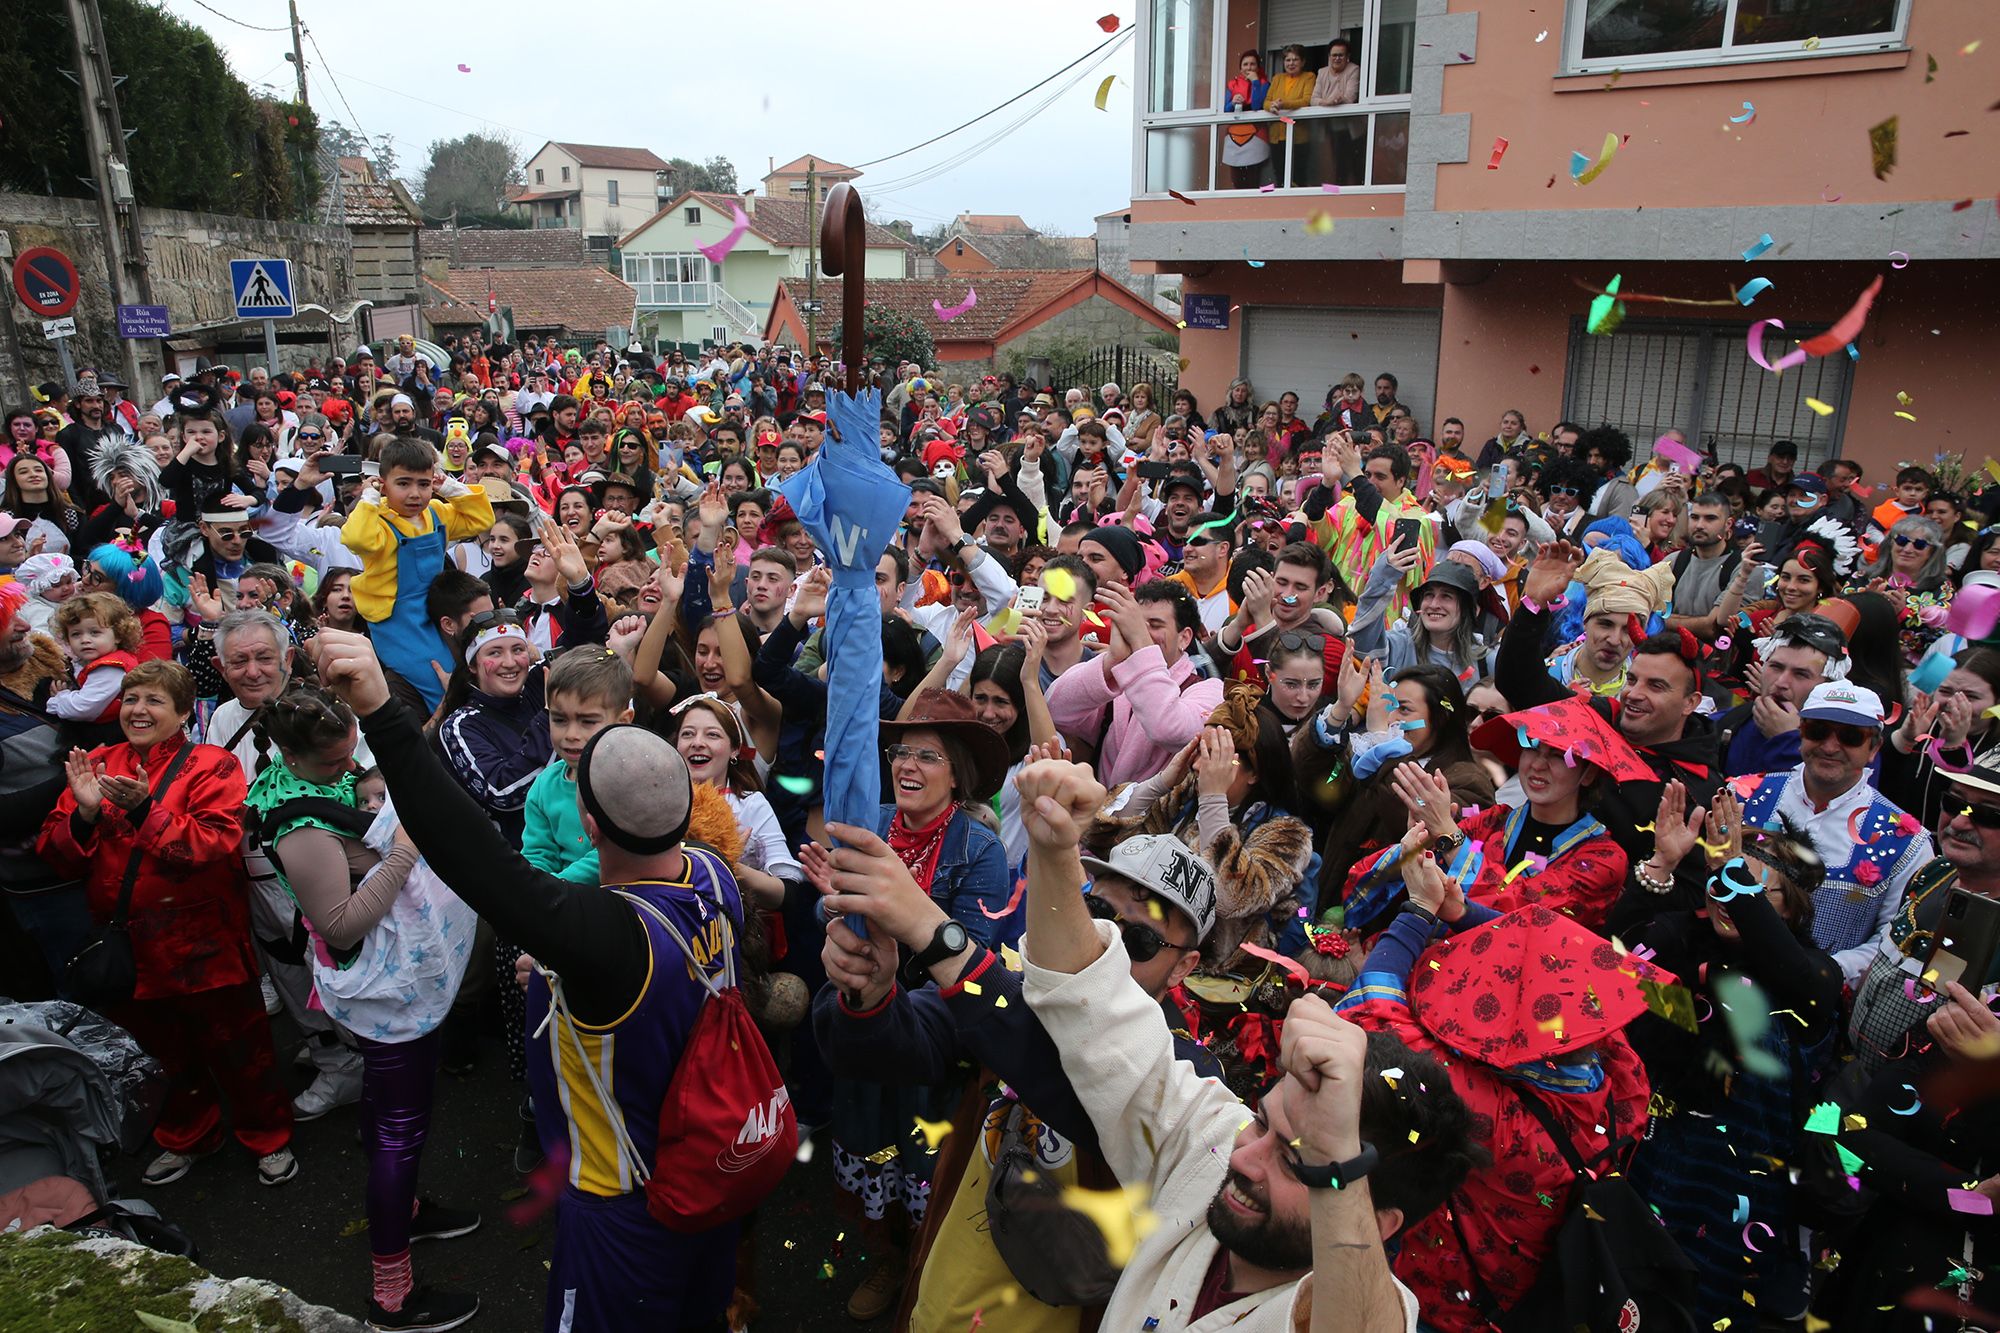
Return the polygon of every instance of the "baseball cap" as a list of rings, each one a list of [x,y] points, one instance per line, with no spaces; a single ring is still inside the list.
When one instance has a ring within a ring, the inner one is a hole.
[[[1821,720],[1867,727],[1880,727],[1886,715],[1879,696],[1871,689],[1842,680],[1825,682],[1813,688],[1800,711],[1801,718],[1807,720]]]
[[[1801,473],[1791,478],[1786,484],[1786,490],[1796,490],[1819,496],[1826,496],[1829,491],[1823,478],[1813,473]]]
[[[1128,880],[1162,897],[1186,915],[1195,925],[1197,942],[1205,939],[1215,922],[1217,911],[1215,877],[1209,866],[1174,835],[1158,834],[1128,838],[1113,847],[1107,859],[1081,857],[1082,864],[1094,875],[1113,874]]]
[[[25,529],[32,523],[32,519],[0,513],[0,539],[8,538]]]
[[[1198,500],[1205,492],[1205,482],[1200,472],[1177,468],[1163,480],[1160,492],[1162,499],[1175,488],[1188,488],[1194,490]]]

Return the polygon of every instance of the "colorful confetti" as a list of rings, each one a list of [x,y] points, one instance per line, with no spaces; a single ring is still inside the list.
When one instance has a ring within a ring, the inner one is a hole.
[[[1129,1262],[1138,1242],[1153,1231],[1158,1219],[1148,1206],[1149,1192],[1142,1186],[1125,1187],[1117,1190],[1098,1191],[1068,1185],[1061,1191],[1064,1206],[1085,1216],[1097,1227],[1105,1242],[1106,1256],[1114,1266],[1122,1267]]]
[[[1104,112],[1107,108],[1107,100],[1115,80],[1115,75],[1107,75],[1099,85],[1094,98],[1094,104],[1097,109]]]
[[[1582,152],[1573,152],[1571,162],[1571,173],[1574,184],[1581,186],[1590,184],[1607,168],[1617,151],[1620,141],[1617,133],[1608,133],[1594,165]]]
[[[1489,170],[1498,170],[1502,159],[1509,145],[1509,140],[1503,137],[1496,137],[1487,168]]]
[[[1245,260],[1249,267],[1256,269],[1260,269],[1266,266],[1266,261],[1258,260],[1251,258],[1249,249],[1246,244],[1242,251]]]
[[[1748,101],[1742,102],[1743,113],[1729,118],[1731,124],[1748,124],[1754,120],[1756,113],[1754,105]]]
[[[940,300],[934,299],[932,303],[936,314],[941,321],[950,322],[974,308],[977,303],[976,289],[969,287],[965,299],[954,306],[944,306]]]
[[[1763,349],[1764,331],[1767,327],[1783,330],[1785,326],[1781,319],[1772,318],[1758,321],[1752,324],[1746,334],[1746,347],[1751,360],[1765,370],[1778,373],[1795,365],[1802,364],[1807,358],[1803,349],[1796,349],[1782,357],[1774,364],[1767,360]]]
[[[748,229],[750,219],[740,205],[732,204],[733,216],[731,228],[720,241],[696,247],[710,262],[719,264],[734,249]]]
[[[1309,234],[1322,235],[1332,234],[1334,227],[1334,219],[1330,214],[1323,211],[1316,211],[1308,217],[1304,228]]]
[[[1774,285],[1768,278],[1760,276],[1752,279],[1736,292],[1736,298],[1743,305],[1747,307],[1764,291],[1771,289]]]
[[[1899,121],[1897,116],[1892,116],[1868,129],[1873,174],[1877,180],[1884,180],[1896,165],[1897,156]]]
[[[1121,21],[1117,14],[1106,14],[1096,21],[1098,26],[1106,33],[1113,33],[1117,31]]]
[[[1992,1198],[1975,1190],[1953,1188],[1947,1190],[1947,1197],[1951,1207],[1955,1211],[1971,1215],[1992,1215],[1994,1211],[1994,1202]]]
[[[1768,233],[1764,233],[1759,237],[1758,241],[1741,253],[1744,262],[1751,262],[1760,257],[1771,249],[1775,243],[1773,237]]]
[[[1805,405],[1818,415],[1823,417],[1833,414],[1836,409],[1831,405],[1813,397],[1806,397],[1804,401]]]

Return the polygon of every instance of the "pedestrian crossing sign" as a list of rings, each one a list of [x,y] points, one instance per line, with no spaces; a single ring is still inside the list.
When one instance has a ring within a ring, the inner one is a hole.
[[[291,318],[295,313],[291,264],[289,260],[265,258],[229,261],[236,316],[243,319]]]

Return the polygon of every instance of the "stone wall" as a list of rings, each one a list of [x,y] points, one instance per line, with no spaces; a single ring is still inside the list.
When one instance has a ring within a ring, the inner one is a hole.
[[[245,338],[261,341],[261,325],[234,321],[228,262],[240,258],[285,258],[293,262],[295,305],[313,304],[344,312],[355,299],[352,243],[346,229],[147,208],[139,210],[153,303],[167,305],[176,344],[204,347]],[[117,329],[99,213],[94,201],[0,193],[0,263],[10,275],[13,256],[44,244],[64,251],[78,267],[82,289],[70,351],[77,367],[123,368],[126,360]],[[28,385],[60,378],[55,347],[43,336],[39,320],[12,293],[4,292],[8,315],[0,324],[0,404],[28,403]],[[129,396],[148,403],[157,398],[162,351],[159,340],[140,343],[141,379]],[[280,346],[282,368],[301,367],[325,349],[321,345]],[[328,316],[314,311],[295,321],[279,321],[279,330],[326,331]]]

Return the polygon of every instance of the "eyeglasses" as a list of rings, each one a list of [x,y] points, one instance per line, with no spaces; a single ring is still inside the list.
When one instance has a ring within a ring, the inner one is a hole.
[[[1920,552],[1928,550],[1932,544],[1928,539],[1902,536],[1894,536],[1893,541],[1899,547],[1912,548]]]
[[[1085,899],[1087,910],[1094,919],[1118,923],[1128,953],[1133,961],[1143,963],[1151,960],[1164,950],[1188,951],[1195,946],[1173,945],[1157,932],[1144,925],[1122,920],[1113,904],[1093,894],[1088,894]]]
[[[922,748],[899,744],[888,747],[886,754],[892,764],[906,760],[911,760],[925,767],[942,767],[949,762],[948,755],[927,747]]]
[[[1870,739],[1879,735],[1878,730],[1851,724],[1833,722],[1821,719],[1807,719],[1800,722],[1800,737],[1806,744],[1819,744],[1832,736],[1845,748],[1859,748],[1867,744]]]
[[[2000,807],[1978,804],[1968,804],[1957,812],[1979,828],[1993,830],[2000,830]]]

